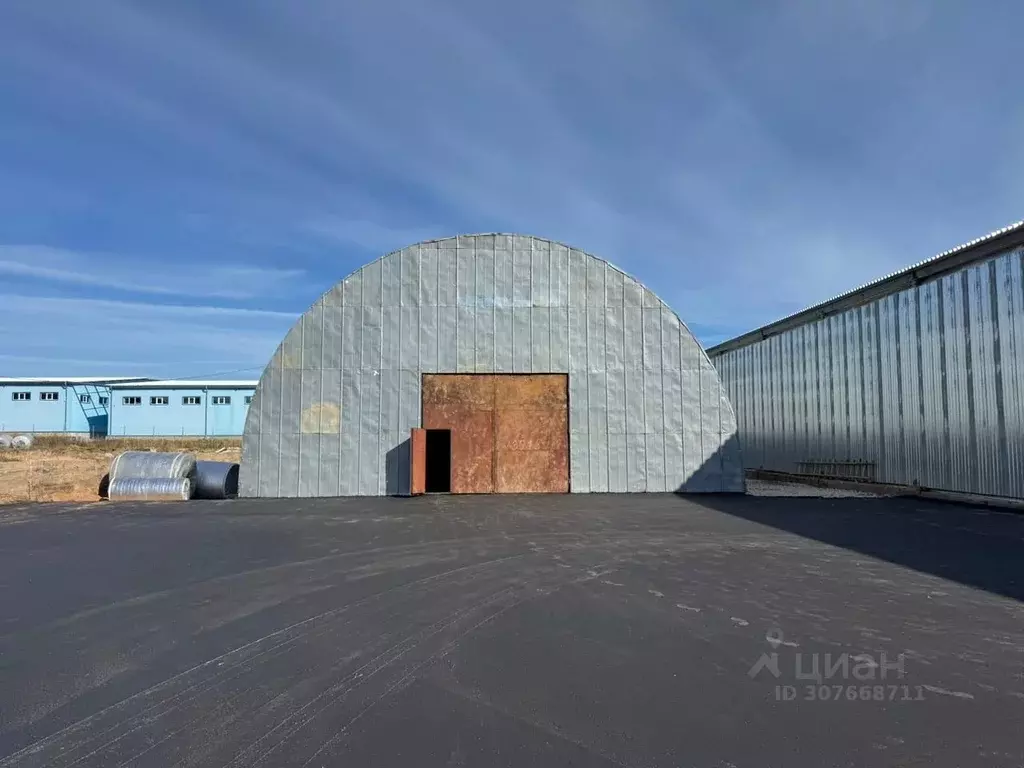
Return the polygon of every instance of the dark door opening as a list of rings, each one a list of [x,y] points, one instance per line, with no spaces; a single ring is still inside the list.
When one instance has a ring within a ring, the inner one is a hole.
[[[451,489],[451,430],[445,429],[426,429],[426,458],[425,462],[426,476],[425,489],[427,493],[449,493]]]

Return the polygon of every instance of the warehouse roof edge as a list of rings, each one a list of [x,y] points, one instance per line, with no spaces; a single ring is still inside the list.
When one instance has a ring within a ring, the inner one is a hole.
[[[711,358],[752,344],[814,321],[855,308],[927,281],[933,280],[975,262],[980,262],[1004,251],[1024,245],[1024,219],[908,267],[875,280],[838,296],[709,348],[705,351]]]

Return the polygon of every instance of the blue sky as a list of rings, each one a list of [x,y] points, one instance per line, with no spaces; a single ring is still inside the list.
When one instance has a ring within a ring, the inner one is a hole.
[[[49,3],[15,0],[4,4],[0,34],[0,369],[3,375],[139,374],[193,376],[225,371],[255,378],[292,321],[336,281],[375,256],[422,239],[464,232],[517,231],[564,241],[610,260],[640,278],[672,305],[706,345],[723,340],[1019,219],[1024,208],[1024,114],[1019,37],[1024,7],[1008,0],[929,2],[914,0],[665,0],[304,0],[298,4],[252,0]]]

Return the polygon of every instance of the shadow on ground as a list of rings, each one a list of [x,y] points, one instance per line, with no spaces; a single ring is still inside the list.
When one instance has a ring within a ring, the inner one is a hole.
[[[687,495],[686,500],[695,505],[873,557],[1024,602],[1024,515],[994,511],[982,507],[926,501],[913,498],[855,498],[747,497],[735,495]]]

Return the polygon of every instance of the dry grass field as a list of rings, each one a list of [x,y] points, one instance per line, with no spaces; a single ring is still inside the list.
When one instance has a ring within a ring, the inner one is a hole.
[[[240,457],[240,439],[150,438],[94,440],[90,441],[54,436],[37,437],[33,448],[21,451],[9,450],[0,452],[0,504],[30,501],[94,501],[98,499],[100,481],[116,454],[129,450],[187,451],[200,459],[238,462]]]

